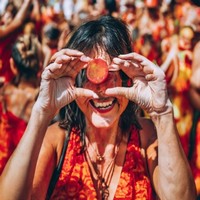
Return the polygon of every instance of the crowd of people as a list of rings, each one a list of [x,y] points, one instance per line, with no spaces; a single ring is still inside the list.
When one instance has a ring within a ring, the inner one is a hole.
[[[8,191],[10,199],[137,199],[181,199],[190,200],[200,199],[200,61],[200,3],[195,0],[93,0],[42,0],[3,0],[0,6],[0,175],[0,193],[3,199],[7,199]],[[88,63],[98,58],[106,61],[108,66],[108,77],[101,84],[96,84],[88,80],[87,71]]]

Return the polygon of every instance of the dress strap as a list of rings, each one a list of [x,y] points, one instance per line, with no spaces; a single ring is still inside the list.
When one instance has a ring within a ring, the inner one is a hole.
[[[71,127],[69,131],[66,131],[66,135],[63,147],[59,161],[58,165],[57,166],[54,170],[53,174],[51,178],[49,186],[47,191],[46,200],[49,200],[54,190],[56,184],[59,178],[62,168],[64,161],[65,156],[67,149],[70,138],[71,132]]]

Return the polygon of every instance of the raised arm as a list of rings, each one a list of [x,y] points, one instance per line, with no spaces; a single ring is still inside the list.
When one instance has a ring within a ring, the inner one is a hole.
[[[194,181],[187,160],[180,143],[178,133],[174,122],[172,105],[168,97],[164,72],[157,66],[141,55],[134,53],[129,53],[131,54],[122,55],[114,59],[113,70],[119,68],[123,70],[133,81],[133,86],[126,88],[121,87],[107,90],[105,94],[111,95],[113,94],[124,95],[129,99],[135,102],[147,112],[153,121],[157,133],[158,143],[158,165],[154,167],[151,174],[154,186],[158,196],[161,199],[169,200],[173,199],[192,200],[196,200],[196,193]],[[150,165],[149,168],[153,169]]]
[[[23,23],[27,16],[28,10],[30,7],[32,0],[24,0],[24,2],[23,2],[21,7],[14,18],[11,23],[4,27],[5,26],[0,26],[0,39],[8,35],[19,28]]]
[[[64,49],[52,56],[51,63],[43,70],[39,96],[33,108],[31,116],[25,132],[17,148],[7,164],[0,178],[0,193],[1,199],[8,200],[6,199],[19,200],[26,200],[30,199],[34,175],[36,164],[40,150],[47,128],[57,111],[61,108],[75,99],[77,95],[86,96],[93,96],[94,94],[92,91],[74,87],[75,78],[77,74],[84,66],[88,61],[89,58],[85,56],[81,52],[74,50]],[[74,68],[76,65],[76,71]]]

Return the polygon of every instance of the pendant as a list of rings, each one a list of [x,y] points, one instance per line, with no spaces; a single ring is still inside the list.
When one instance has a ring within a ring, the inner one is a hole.
[[[98,162],[100,162],[104,161],[104,156],[102,156],[98,154],[97,153],[97,158],[96,158]]]

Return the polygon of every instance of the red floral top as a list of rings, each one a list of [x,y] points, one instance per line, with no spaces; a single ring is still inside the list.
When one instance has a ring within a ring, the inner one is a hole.
[[[72,199],[74,200],[79,199],[96,200],[97,198],[96,192],[92,180],[87,162],[85,161],[84,154],[80,153],[81,143],[79,133],[72,131],[68,147],[63,166],[63,168],[51,199],[56,200],[61,200]],[[145,167],[144,160],[141,154],[141,151],[139,139],[139,131],[133,126],[130,139],[128,143],[124,166],[123,167],[120,178],[115,195],[114,199],[117,200],[123,199],[130,200],[153,200],[153,194],[151,184],[146,172]]]

